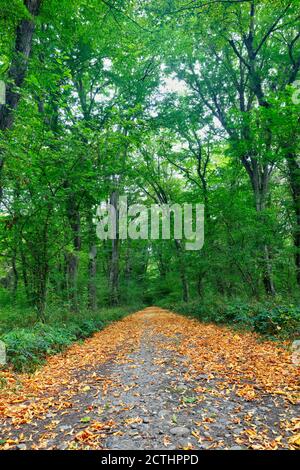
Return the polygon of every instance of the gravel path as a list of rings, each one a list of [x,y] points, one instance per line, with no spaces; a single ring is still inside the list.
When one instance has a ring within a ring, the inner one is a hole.
[[[113,418],[119,423],[122,433],[106,440],[103,445],[108,449],[217,449],[246,450],[247,446],[236,443],[249,427],[245,424],[250,422],[255,425],[257,434],[263,434],[271,440],[277,435],[281,435],[280,423],[284,420],[291,420],[297,417],[297,406],[289,406],[281,399],[266,396],[258,402],[248,402],[232,393],[224,397],[215,394],[216,380],[210,381],[209,388],[211,392],[199,401],[199,394],[194,391],[203,385],[207,388],[207,378],[205,374],[187,380],[186,373],[189,362],[187,358],[163,348],[170,342],[177,346],[181,342],[180,335],[171,340],[163,335],[154,335],[151,328],[151,318],[145,321],[145,328],[139,351],[130,355],[128,363],[116,365],[113,371],[113,382],[120,384],[115,389],[114,396],[106,399],[99,397],[99,403],[104,409],[105,419]],[[282,444],[287,446],[287,440]]]

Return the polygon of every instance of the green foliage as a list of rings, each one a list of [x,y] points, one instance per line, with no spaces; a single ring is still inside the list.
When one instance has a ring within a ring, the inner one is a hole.
[[[77,316],[72,318],[69,317],[67,321],[53,322],[53,324],[46,324],[38,323],[33,326],[25,328],[15,328],[8,332],[0,336],[0,339],[6,343],[8,363],[16,370],[22,372],[32,372],[45,361],[46,356],[55,354],[62,351],[76,341],[85,339],[94,333],[101,330],[111,322],[119,320],[129,313],[136,310],[138,306],[128,307],[103,310],[93,314],[88,312],[84,312]],[[14,320],[18,325],[17,315],[14,315]]]
[[[58,352],[69,346],[72,342],[76,340],[76,336],[66,328],[62,328],[42,325],[37,325],[32,330],[24,329],[16,329],[2,336],[2,340],[6,343],[7,349],[8,360],[16,370],[24,372],[29,372],[34,370],[38,365],[42,363],[47,354],[50,355]]]
[[[259,306],[255,312],[253,319],[254,328],[258,333],[265,334],[271,337],[300,337],[300,307],[292,305],[282,305],[266,304]]]
[[[203,320],[245,327],[271,337],[293,335],[298,326],[300,271],[300,225],[299,106],[292,98],[300,69],[299,0],[186,2],[182,0],[135,1],[53,0],[42,2],[41,10],[31,18],[35,25],[33,39],[20,37],[28,28],[18,28],[20,21],[30,17],[23,0],[0,0],[0,80],[13,81],[20,98],[13,109],[0,105],[0,176],[2,198],[0,208],[0,335],[7,338],[10,362],[20,370],[33,369],[45,356],[62,350],[74,341],[88,336],[119,314],[96,311],[101,306],[164,303]],[[186,252],[179,240],[98,240],[94,221],[98,204],[112,199],[112,195],[127,195],[129,204],[205,204],[205,244],[202,252]],[[26,73],[15,49],[20,39],[30,51]],[[4,117],[12,111],[11,120]]]
[[[233,300],[219,300],[204,302],[199,300],[188,303],[171,303],[168,301],[160,302],[159,305],[184,315],[194,317],[201,321],[228,325],[232,327],[247,329],[254,331],[270,339],[277,339],[296,338],[300,336],[300,307],[293,305],[284,305],[267,302],[263,303],[252,303]]]
[[[1,304],[0,313],[0,335],[1,335],[13,329],[17,326],[21,328],[26,328],[31,326],[35,323],[36,319],[36,313],[33,309],[21,304],[22,305],[12,305],[3,307]]]

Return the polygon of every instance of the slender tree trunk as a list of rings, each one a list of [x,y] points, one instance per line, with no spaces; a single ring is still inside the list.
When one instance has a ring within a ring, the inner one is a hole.
[[[131,257],[131,252],[130,247],[128,242],[125,258],[125,268],[124,272],[125,278],[127,285],[128,285],[131,275],[132,268],[131,264],[131,260],[130,255]]]
[[[158,268],[162,281],[163,280],[165,280],[167,275],[168,269],[167,263],[166,262],[164,258],[163,248],[160,242],[157,248]]]
[[[40,266],[35,275],[35,285],[36,285],[34,293],[34,303],[36,307],[38,315],[38,319],[42,322],[45,322],[46,318],[45,317],[46,302],[47,288],[48,270],[46,266]]]
[[[110,305],[118,305],[119,301],[119,245],[118,222],[118,207],[119,195],[117,191],[114,191],[111,196],[110,200],[110,204],[115,208],[116,212],[116,238],[112,242],[112,250],[110,268],[109,278],[110,288]]]
[[[261,223],[264,223],[264,217],[263,213],[266,207],[266,202],[268,191],[270,174],[268,171],[267,166],[263,171],[257,167],[255,165],[253,171],[251,175],[251,181],[254,193],[256,210],[258,215],[261,219]],[[261,248],[262,256],[263,284],[267,295],[275,296],[276,292],[273,279],[272,259],[270,254],[270,250],[268,245],[264,243]]]
[[[271,259],[269,248],[267,245],[264,245],[264,264],[263,281],[265,289],[268,295],[276,296],[276,292],[273,280],[272,257]]]
[[[97,309],[97,290],[96,285],[97,263],[97,248],[95,238],[95,229],[92,218],[89,221],[89,252],[88,275],[88,308],[94,311]]]
[[[19,277],[16,262],[17,252],[15,248],[14,253],[12,259],[12,266],[13,278],[12,291],[13,297],[15,300],[17,293],[18,283]]]
[[[293,203],[294,203],[295,219],[294,242],[295,252],[295,256],[296,276],[298,285],[300,286],[300,165],[297,160],[297,156],[293,153],[289,153],[287,156],[287,162],[289,173],[289,178],[292,191]]]
[[[110,271],[110,304],[113,305],[118,305],[119,301],[119,240],[115,239],[117,240],[112,240],[112,253]]]
[[[67,205],[67,213],[69,221],[73,236],[73,251],[67,254],[67,267],[68,277],[69,297],[72,311],[78,311],[78,282],[79,260],[79,254],[81,247],[81,237],[80,233],[81,225],[79,209],[76,199],[75,195],[73,193],[69,198]]]
[[[69,297],[71,310],[75,312],[78,311],[78,272],[79,262],[77,254],[74,252],[69,252],[67,255],[67,262],[68,284],[68,295]]]
[[[203,298],[203,277],[202,272],[199,272],[197,275],[197,292],[199,297],[202,298]]]
[[[186,273],[186,269],[185,265],[184,258],[182,251],[182,248],[181,244],[179,240],[175,240],[176,251],[177,251],[179,263],[180,279],[181,277],[182,289],[183,301],[188,303],[189,299],[189,289],[187,277]]]
[[[31,254],[35,264],[32,265],[32,277],[30,285],[32,286],[31,295],[31,301],[37,311],[38,320],[44,322],[45,320],[46,297],[47,293],[47,284],[49,271],[49,267],[45,251],[44,250],[45,246],[41,250],[41,243],[36,242],[36,245],[33,245]]]
[[[20,248],[21,263],[22,277],[25,291],[27,300],[29,302],[31,297],[30,292],[29,286],[28,275],[27,264],[25,255],[22,244],[22,241],[20,241]]]
[[[58,280],[56,284],[57,284],[57,288],[60,296],[63,301],[64,299],[64,295],[66,291],[66,284],[67,280],[66,279],[66,254],[64,253],[59,255],[59,259],[57,265],[57,270],[59,274]]]
[[[88,288],[88,306],[91,310],[95,311],[97,308],[97,290],[96,285],[97,263],[97,249],[96,245],[92,245],[90,249],[89,256],[88,277],[89,275]]]

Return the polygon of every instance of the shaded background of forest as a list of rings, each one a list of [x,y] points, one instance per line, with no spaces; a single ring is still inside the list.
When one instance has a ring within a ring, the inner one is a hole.
[[[294,334],[299,326],[300,230],[299,93],[295,91],[300,67],[299,0],[225,2],[169,0],[150,1],[84,0],[0,0],[0,77],[7,85],[5,105],[0,105],[0,164],[1,172],[0,269],[1,334],[12,351],[17,351],[20,369],[28,359],[28,349],[49,351],[49,334],[58,350],[75,339],[89,335],[107,321],[143,305],[159,304],[210,321],[235,323],[272,336]],[[186,252],[181,241],[121,240],[101,241],[96,238],[95,218],[97,204],[106,200],[117,206],[119,195],[127,194],[130,203],[157,204],[205,203],[205,247],[199,252]],[[21,360],[19,350],[26,343]]]

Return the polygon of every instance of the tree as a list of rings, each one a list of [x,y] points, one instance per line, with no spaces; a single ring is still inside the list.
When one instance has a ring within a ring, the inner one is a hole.
[[[27,70],[28,62],[32,47],[33,35],[35,28],[35,18],[39,13],[41,4],[41,0],[24,0],[24,9],[20,8],[19,1],[17,7],[20,11],[21,15],[17,20],[14,49],[9,63],[7,74],[6,99],[4,104],[0,104],[0,131],[4,131],[11,128],[14,120],[14,112],[18,105],[20,98],[20,89],[22,88]],[[4,162],[4,157],[2,149],[0,147],[0,179]],[[16,20],[9,11],[9,22],[15,22]],[[0,184],[0,195],[2,198],[2,184]]]
[[[273,133],[273,116],[272,97],[275,91],[280,92],[293,82],[299,70],[300,63],[296,52],[300,38],[294,27],[297,15],[297,6],[292,2],[273,2],[272,6],[254,0],[240,3],[219,4],[215,11],[208,10],[205,17],[201,15],[201,21],[194,15],[190,23],[193,29],[192,42],[183,38],[183,46],[180,34],[177,49],[184,46],[184,52],[178,65],[170,67],[177,72],[178,77],[186,82],[194,96],[209,115],[213,115],[226,134],[232,156],[239,159],[248,174],[253,191],[255,206],[262,224],[266,223],[265,211],[268,203],[270,179],[278,158],[278,142]],[[272,256],[266,243],[261,242],[261,253],[264,285],[267,293],[274,295],[275,291],[272,275]],[[283,55],[286,70],[283,76],[278,60]],[[269,48],[269,42],[277,35],[283,35],[284,40],[278,43],[274,40]],[[201,2],[194,7],[201,8]]]

